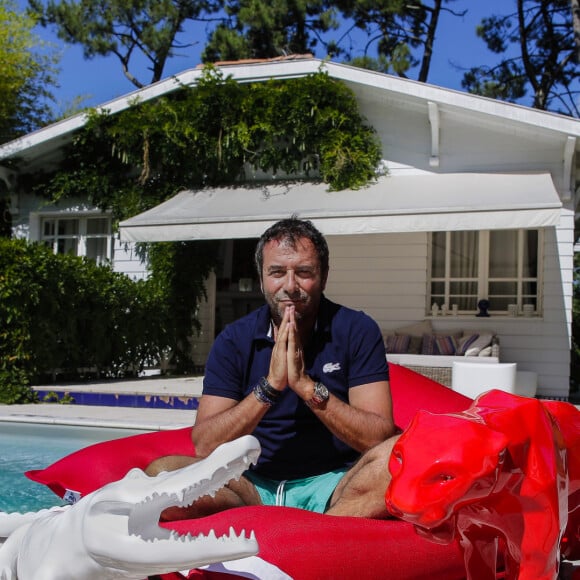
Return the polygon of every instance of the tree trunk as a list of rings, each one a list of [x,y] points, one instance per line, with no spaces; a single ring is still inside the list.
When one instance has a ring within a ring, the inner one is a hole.
[[[576,60],[577,64],[580,64],[580,0],[571,0],[572,16],[573,20],[573,24],[574,40],[576,47]]]
[[[433,45],[442,4],[442,0],[435,0],[433,9],[431,11],[431,16],[425,40],[425,48],[417,81],[423,82],[427,82],[433,50]],[[577,2],[580,0],[572,0]]]

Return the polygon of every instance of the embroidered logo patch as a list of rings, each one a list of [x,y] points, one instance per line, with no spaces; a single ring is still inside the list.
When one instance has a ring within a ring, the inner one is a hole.
[[[62,499],[69,504],[73,505],[74,504],[81,499],[81,493],[73,490],[66,489]]]
[[[329,362],[324,365],[322,371],[326,374],[341,370],[341,366],[340,363],[336,362],[335,363]]]

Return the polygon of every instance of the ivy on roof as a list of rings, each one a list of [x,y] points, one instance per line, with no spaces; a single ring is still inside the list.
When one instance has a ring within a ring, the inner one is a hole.
[[[329,190],[358,189],[375,179],[382,155],[380,144],[375,131],[360,114],[355,96],[346,85],[322,72],[299,78],[240,84],[213,67],[206,67],[198,84],[193,87],[183,87],[154,101],[142,102],[135,100],[127,110],[113,115],[105,111],[91,113],[87,124],[76,136],[62,163],[53,173],[34,176],[35,191],[56,200],[67,197],[87,196],[97,206],[113,210],[119,220],[153,207],[181,190],[240,183],[248,180],[248,167],[274,176],[282,174],[285,178],[320,179],[329,185]]]

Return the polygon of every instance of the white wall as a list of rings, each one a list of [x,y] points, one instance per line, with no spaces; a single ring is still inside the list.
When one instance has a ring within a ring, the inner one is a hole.
[[[358,235],[348,236],[328,236],[330,255],[330,273],[326,293],[329,298],[351,307],[363,310],[373,317],[385,331],[399,327],[409,322],[421,320],[425,317],[427,271],[427,233],[403,233],[397,234]]]
[[[121,242],[118,235],[114,236],[113,253],[113,271],[125,274],[134,280],[147,279],[147,265],[141,259],[136,250],[136,244]]]
[[[356,309],[361,309],[374,318],[385,333],[400,327],[426,318],[427,266],[427,233],[407,233],[351,236],[332,236],[328,238],[331,256],[331,269],[326,294],[331,299]],[[572,215],[564,215],[560,229],[551,228],[546,231],[544,255],[545,278],[544,285],[544,312],[542,318],[510,318],[503,316],[480,318],[474,316],[440,317],[433,320],[433,325],[437,331],[464,329],[489,329],[500,335],[501,360],[505,362],[517,362],[519,370],[538,372],[538,394],[551,397],[567,397],[569,390],[569,362],[570,340],[569,313],[571,308],[572,272],[571,238],[573,225]]]
[[[194,364],[204,366],[206,361],[214,339],[215,331],[216,292],[216,275],[212,272],[206,281],[206,286],[207,300],[203,300],[199,306],[197,316],[201,326],[201,331],[193,337],[192,352]]]

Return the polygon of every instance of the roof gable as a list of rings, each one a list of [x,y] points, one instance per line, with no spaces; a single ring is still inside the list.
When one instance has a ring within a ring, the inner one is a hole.
[[[441,110],[448,115],[461,116],[475,126],[494,124],[501,126],[511,125],[514,129],[530,127],[545,134],[551,133],[567,136],[575,140],[571,147],[580,152],[580,121],[572,118],[423,83],[346,65],[298,55],[284,58],[219,64],[219,68],[227,75],[240,82],[261,82],[271,79],[295,78],[325,70],[330,76],[346,83],[362,102],[383,103],[395,107],[415,108],[438,116]],[[30,162],[47,158],[56,150],[70,141],[72,134],[86,123],[86,114],[80,113],[0,146],[0,161],[18,157]],[[169,93],[183,86],[194,86],[202,74],[202,65],[102,104],[97,109],[106,110],[112,114],[125,110],[136,100],[147,101]]]

